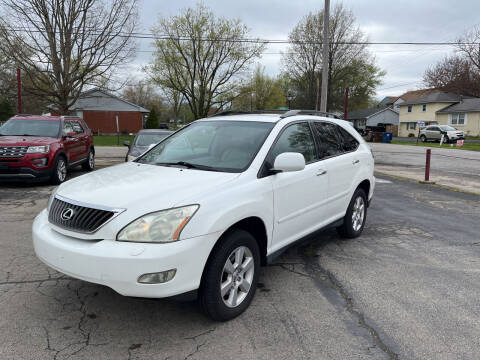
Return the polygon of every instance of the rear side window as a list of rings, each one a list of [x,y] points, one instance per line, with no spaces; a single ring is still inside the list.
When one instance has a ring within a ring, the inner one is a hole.
[[[309,163],[315,161],[316,155],[315,147],[313,137],[308,123],[304,122],[305,123],[298,123],[288,126],[281,134],[273,148],[269,157],[269,162],[272,166],[276,156],[285,152],[298,152],[304,155],[306,163]]]
[[[319,156],[320,159],[335,156],[343,153],[342,143],[342,139],[336,125],[330,123],[324,122],[314,122],[314,129],[317,140],[318,140]]]
[[[340,135],[342,139],[342,147],[344,152],[349,152],[354,151],[358,148],[359,144],[359,142],[347,131],[338,125],[337,127],[340,132]]]
[[[319,153],[319,157],[320,159],[339,155],[348,152],[354,151],[359,147],[359,142],[347,131],[335,124],[326,122],[314,122],[315,135],[318,141]]]

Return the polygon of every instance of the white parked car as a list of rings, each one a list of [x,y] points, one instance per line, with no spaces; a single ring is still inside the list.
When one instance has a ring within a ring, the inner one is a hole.
[[[36,255],[50,267],[78,279],[105,285],[126,296],[158,298],[197,293],[205,312],[214,320],[228,320],[242,313],[249,305],[255,293],[260,267],[269,263],[289,246],[320,229],[336,227],[341,236],[352,238],[360,235],[364,227],[368,206],[374,191],[374,161],[370,148],[348,122],[291,110],[283,115],[259,114],[220,116],[199,120],[181,129],[134,161],[103,169],[73,179],[59,186],[49,199],[47,208],[36,217],[33,226],[33,241]]]

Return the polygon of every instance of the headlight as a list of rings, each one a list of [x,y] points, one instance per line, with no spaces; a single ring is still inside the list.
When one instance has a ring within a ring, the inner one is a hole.
[[[165,210],[148,214],[139,218],[128,225],[119,232],[117,236],[117,241],[143,242],[162,243],[174,242],[178,240],[181,232],[190,219],[198,209],[200,205],[191,205],[183,207]]]
[[[58,187],[54,189],[51,194],[47,202],[47,212],[51,211],[50,210],[51,204],[52,204],[56,194]]]
[[[27,153],[40,153],[45,154],[49,152],[50,150],[50,145],[45,145],[43,146],[32,146],[28,147]]]

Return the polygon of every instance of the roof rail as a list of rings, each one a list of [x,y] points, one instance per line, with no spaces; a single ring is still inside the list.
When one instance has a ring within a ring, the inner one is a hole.
[[[251,111],[233,110],[224,111],[207,116],[209,117],[223,116],[234,115],[255,114],[281,114],[286,110],[277,110],[273,109],[275,110],[255,110]]]
[[[280,118],[284,118],[292,116],[301,115],[305,115],[322,116],[331,118],[340,119],[338,116],[332,113],[319,111],[313,110],[290,110],[281,115],[280,114]]]
[[[80,116],[68,115],[61,115],[63,116],[59,116],[63,119],[67,119],[71,118],[78,119],[79,117]]]
[[[13,116],[16,117],[20,117],[31,116],[35,116],[31,114],[17,114]]]

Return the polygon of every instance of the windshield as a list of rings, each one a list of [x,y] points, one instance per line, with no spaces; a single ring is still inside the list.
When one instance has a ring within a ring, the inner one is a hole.
[[[163,140],[164,139],[171,134],[164,134],[166,133],[161,134],[145,133],[141,133],[136,136],[134,145],[137,146],[148,146],[151,144],[156,144]]]
[[[456,130],[455,128],[448,125],[444,125],[440,126],[441,130],[446,131],[452,131]]]
[[[240,172],[246,170],[273,127],[275,123],[242,121],[227,121],[220,120],[196,122],[175,133],[139,158],[137,162],[167,166],[184,166],[203,170],[233,172]]]
[[[9,119],[4,125],[0,127],[0,135],[13,136],[28,136],[51,137],[58,138],[60,127],[60,122],[52,120],[21,120]]]

